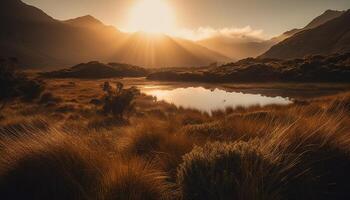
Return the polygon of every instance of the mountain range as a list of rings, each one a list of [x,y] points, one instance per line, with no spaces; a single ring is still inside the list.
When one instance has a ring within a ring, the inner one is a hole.
[[[92,16],[88,15],[64,21],[57,20],[48,15],[38,8],[28,5],[19,0],[0,0],[0,57],[16,57],[22,66],[29,67],[61,68],[95,60],[106,63],[114,62],[123,63],[145,67],[182,67],[205,66],[215,63],[225,63],[249,57],[276,58],[285,59],[298,58],[314,54],[321,54],[344,53],[350,51],[350,12],[328,10],[313,20],[303,28],[291,30],[271,39],[267,40],[246,36],[238,37],[231,37],[217,36],[195,42],[162,34],[154,35],[141,32],[133,33],[125,33],[112,26],[108,26]]]
[[[172,38],[166,35],[162,35],[156,38],[143,33],[136,33],[134,34],[124,33],[111,26],[106,25],[89,15],[65,21],[59,21],[49,16],[39,9],[26,4],[19,0],[1,0],[0,5],[0,26],[2,30],[0,33],[0,56],[7,57],[17,57],[21,64],[30,67],[51,67],[55,68],[69,66],[79,63],[97,60],[104,62],[121,62],[148,67],[166,67],[195,66],[208,65],[215,62],[226,62],[231,59],[199,45],[193,42],[177,38]]]

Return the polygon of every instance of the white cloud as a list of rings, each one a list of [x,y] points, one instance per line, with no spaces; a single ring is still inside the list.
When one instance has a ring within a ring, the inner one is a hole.
[[[196,41],[220,36],[235,39],[245,39],[249,38],[251,40],[261,40],[265,39],[264,35],[263,34],[263,30],[255,30],[250,27],[251,26],[245,26],[247,27],[240,28],[230,27],[218,29],[215,29],[211,27],[201,27],[195,30],[185,29],[183,29],[179,31],[174,35],[180,37],[187,39]]]

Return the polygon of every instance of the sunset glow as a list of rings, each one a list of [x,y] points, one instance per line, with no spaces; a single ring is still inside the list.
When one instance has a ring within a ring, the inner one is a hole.
[[[173,10],[167,2],[163,0],[139,0],[135,4],[130,11],[128,20],[127,29],[128,31],[133,32],[141,31],[151,33],[165,33],[170,34],[175,31],[175,15]]]

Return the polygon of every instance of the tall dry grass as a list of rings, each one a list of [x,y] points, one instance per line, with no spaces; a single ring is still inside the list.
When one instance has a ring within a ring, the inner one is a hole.
[[[193,110],[179,109],[163,102],[159,103],[148,97],[141,95],[136,101],[134,112],[127,121],[101,114],[98,107],[79,102],[71,103],[75,109],[57,110],[67,103],[66,98],[49,108],[42,104],[34,105],[16,105],[8,108],[0,122],[0,199],[7,199],[141,199],[192,199],[240,199],[244,200],[267,199],[350,199],[350,193],[350,156],[350,132],[349,93],[294,103],[288,106],[275,106],[228,109],[224,111],[216,111],[213,116]],[[29,118],[29,110],[36,115]]]

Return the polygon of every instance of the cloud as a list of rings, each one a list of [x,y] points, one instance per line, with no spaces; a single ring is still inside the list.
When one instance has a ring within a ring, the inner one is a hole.
[[[265,38],[263,34],[263,30],[255,30],[250,27],[251,26],[247,26],[242,28],[229,27],[218,29],[217,29],[210,27],[201,27],[195,30],[185,29],[180,30],[176,35],[176,36],[196,41],[207,39],[214,37],[224,37],[233,39],[237,39],[256,40],[264,40]]]

